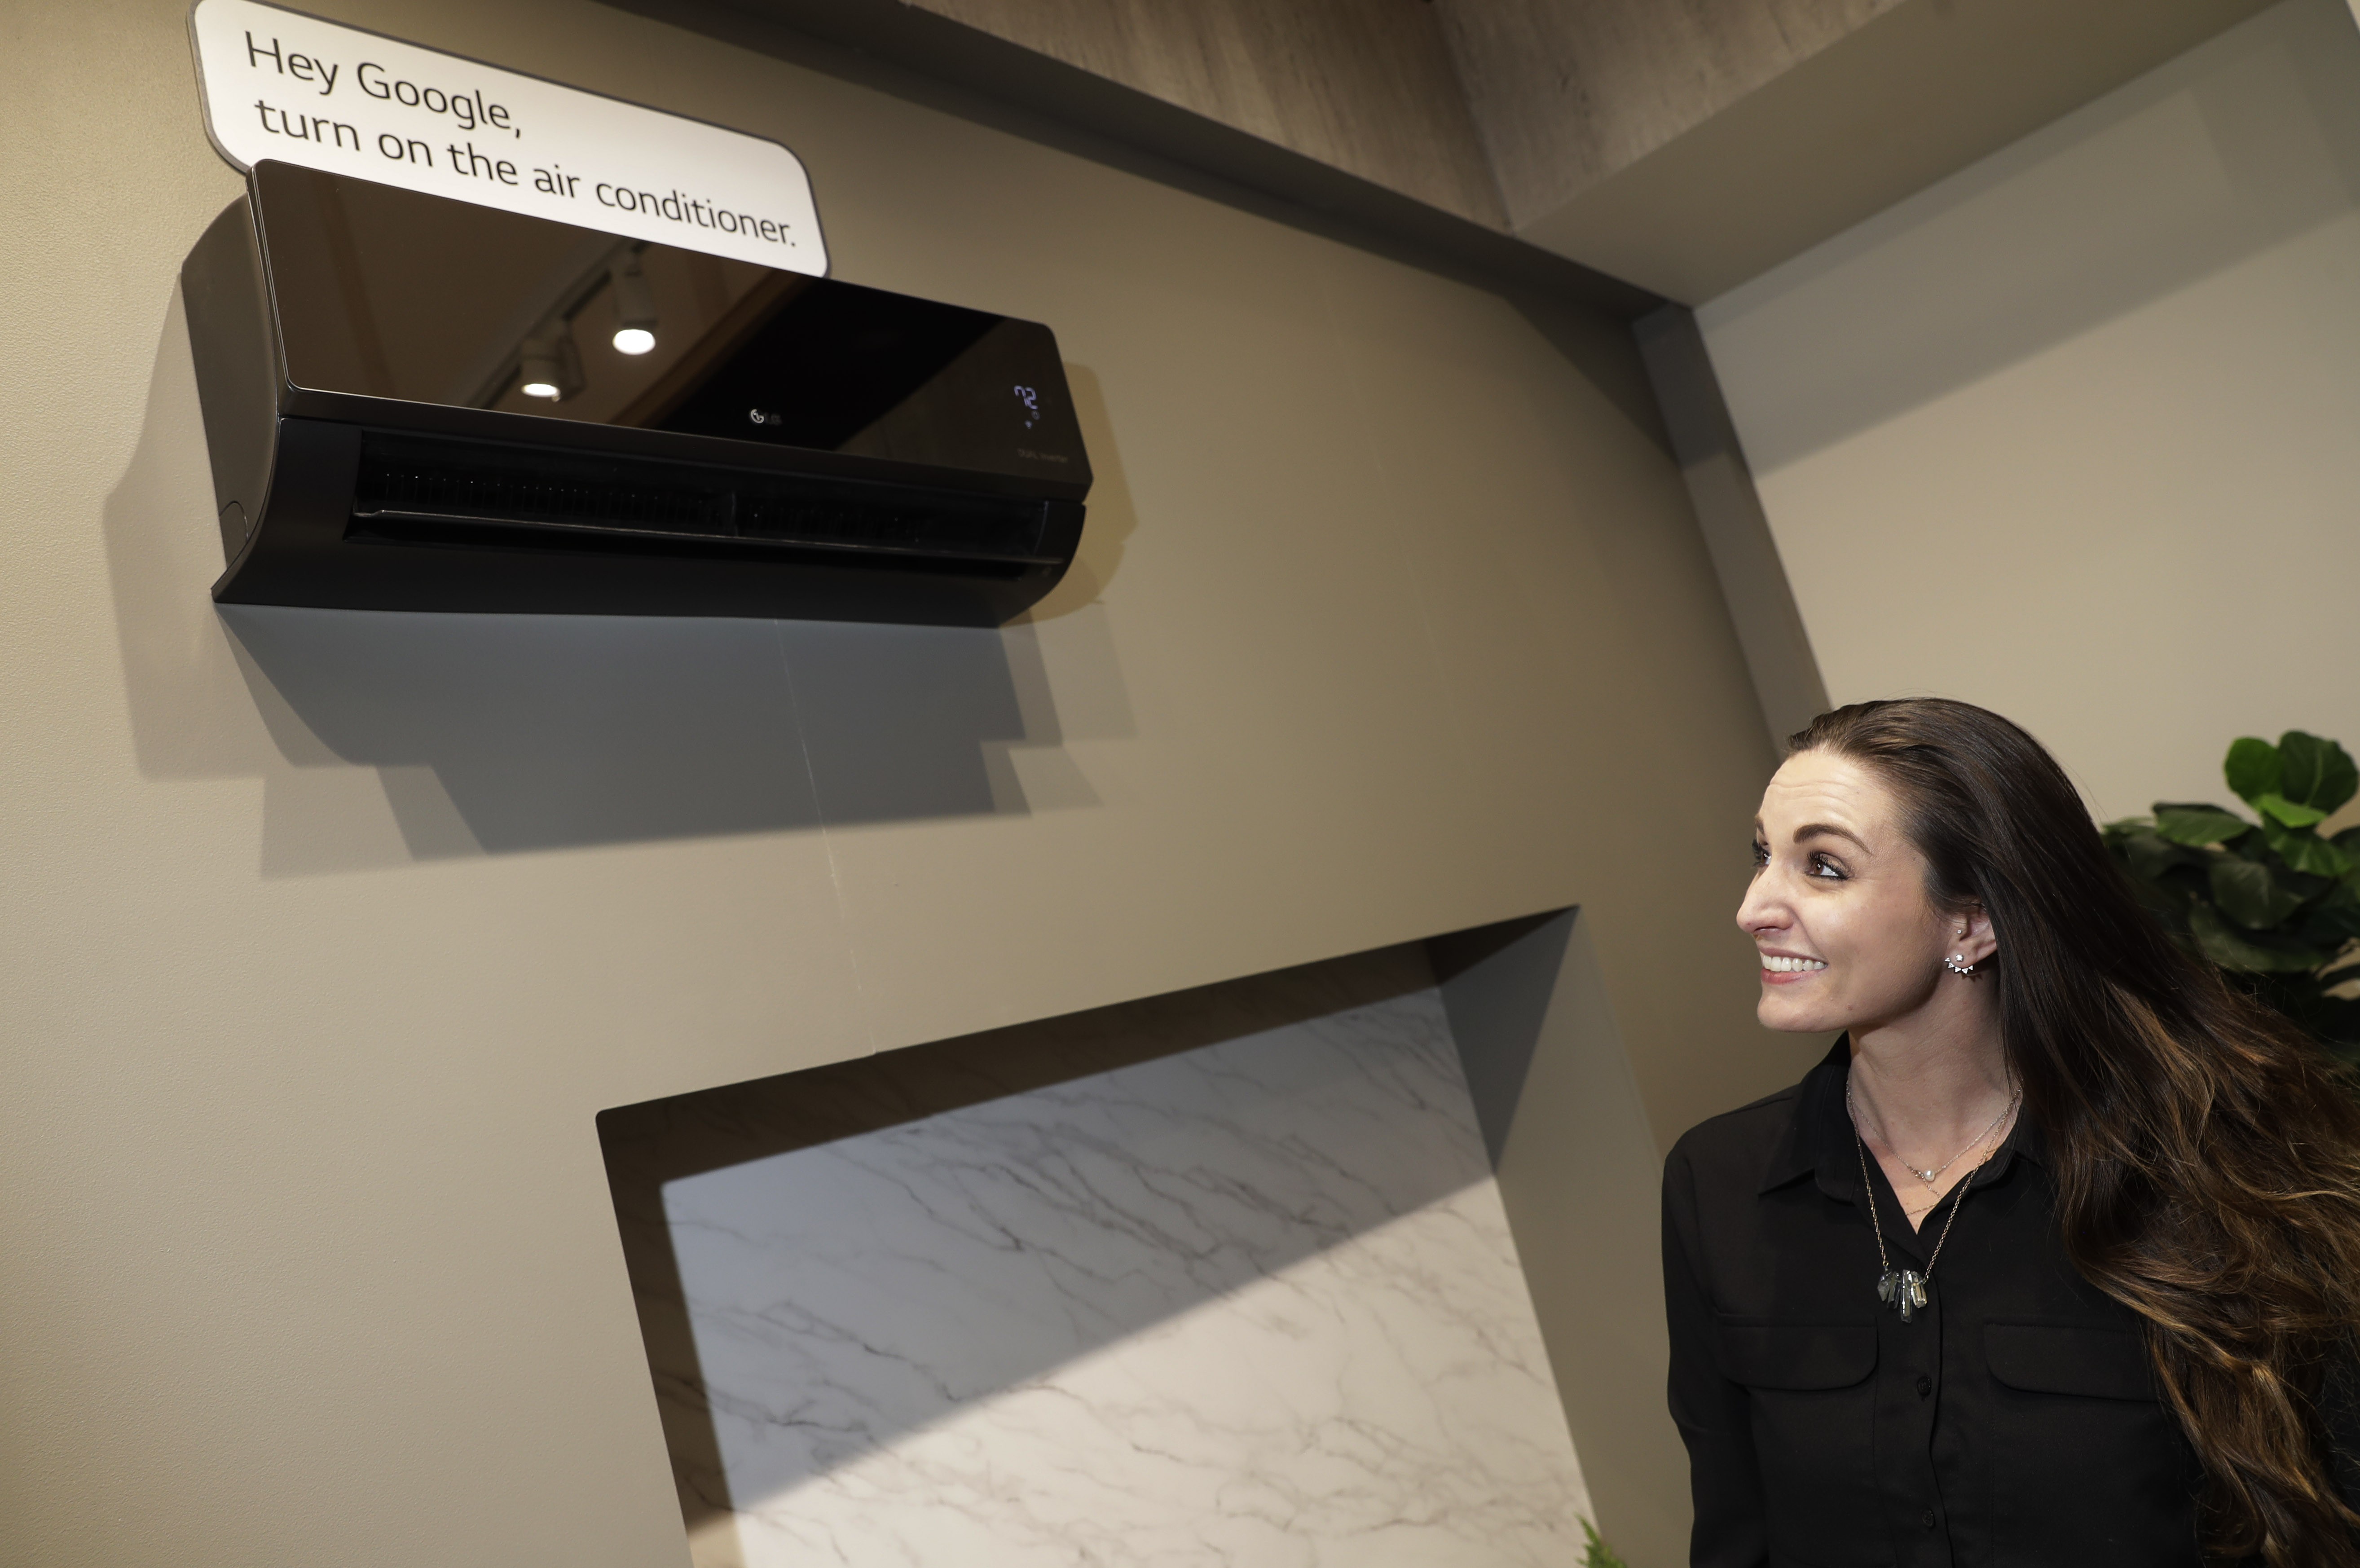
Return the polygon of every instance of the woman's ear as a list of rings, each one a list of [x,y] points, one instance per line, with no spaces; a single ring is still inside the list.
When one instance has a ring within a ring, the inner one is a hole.
[[[1970,965],[1981,963],[1997,951],[1998,945],[1988,912],[1979,902],[1971,905],[1950,920],[1946,931],[1950,954],[1963,954],[1963,962]]]

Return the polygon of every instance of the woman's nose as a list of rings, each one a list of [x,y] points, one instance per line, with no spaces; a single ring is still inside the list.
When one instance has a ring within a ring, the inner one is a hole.
[[[1736,913],[1736,923],[1748,933],[1776,927],[1784,924],[1785,916],[1781,902],[1776,895],[1775,870],[1763,870],[1754,875]]]

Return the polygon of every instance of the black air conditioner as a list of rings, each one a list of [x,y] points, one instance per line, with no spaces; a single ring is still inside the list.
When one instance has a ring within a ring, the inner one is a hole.
[[[1077,547],[1091,476],[1053,334],[1035,323],[267,161],[191,253],[182,280],[227,565],[213,593],[222,602],[386,609],[749,616],[993,626],[1024,610],[1058,583]]]

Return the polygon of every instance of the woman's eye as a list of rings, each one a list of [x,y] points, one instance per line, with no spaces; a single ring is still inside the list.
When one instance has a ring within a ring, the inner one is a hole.
[[[1810,861],[1810,872],[1812,876],[1830,880],[1843,880],[1845,875],[1843,871],[1825,855],[1814,854]]]
[[[1752,845],[1752,863],[1757,871],[1767,866],[1769,857],[1766,845],[1757,841]]]

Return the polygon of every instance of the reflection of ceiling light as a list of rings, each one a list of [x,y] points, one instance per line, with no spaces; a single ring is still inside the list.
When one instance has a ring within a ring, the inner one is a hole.
[[[611,341],[617,352],[632,356],[647,354],[656,346],[657,311],[653,292],[642,270],[639,250],[627,251],[610,269],[609,280],[614,298],[617,325]]]
[[[519,345],[519,390],[528,397],[556,401],[582,391],[584,384],[579,357],[568,323],[559,320],[547,322]]]

